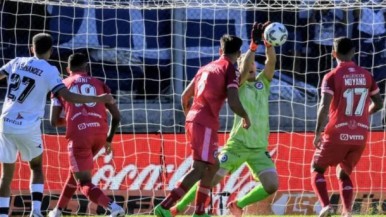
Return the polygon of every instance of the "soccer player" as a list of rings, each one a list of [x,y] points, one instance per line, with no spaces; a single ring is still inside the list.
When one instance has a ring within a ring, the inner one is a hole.
[[[351,217],[353,193],[353,186],[350,175],[360,158],[365,148],[369,127],[370,129],[369,116],[382,108],[382,99],[379,92],[379,89],[370,73],[357,65],[351,61],[355,50],[351,39],[342,37],[334,40],[332,56],[338,61],[338,66],[324,76],[321,88],[322,95],[317,114],[317,120],[314,139],[313,143],[316,148],[312,163],[311,184],[323,208],[318,215],[321,217],[330,216],[332,211],[329,200],[324,173],[329,166],[337,166],[337,177],[339,181],[339,189],[343,204],[342,215],[346,217]],[[325,127],[323,137],[322,131],[328,119],[328,123]]]
[[[32,205],[31,216],[42,216],[41,211],[41,202],[43,197],[44,183],[44,177],[42,169],[42,160],[43,146],[40,127],[46,102],[46,96],[50,91],[54,94],[63,97],[65,100],[76,103],[91,103],[95,102],[110,103],[116,103],[110,94],[87,96],[73,93],[68,90],[63,83],[58,70],[47,62],[50,57],[52,50],[52,39],[49,34],[39,33],[33,37],[31,51],[34,57],[17,57],[0,68],[0,79],[7,77],[7,91],[4,102],[0,119],[0,155],[1,167],[0,202],[0,216],[8,216],[11,190],[10,187],[13,177],[18,151],[21,156],[21,160],[28,162],[31,170],[31,179],[30,188],[32,196]]]
[[[195,216],[206,216],[205,209],[205,202],[209,195],[212,180],[218,169],[217,151],[218,147],[218,141],[217,132],[219,128],[219,114],[226,98],[232,111],[241,117],[242,121],[242,127],[248,129],[250,125],[250,121],[248,115],[240,102],[238,94],[239,80],[239,73],[234,65],[241,53],[240,49],[243,41],[238,37],[231,35],[223,35],[220,41],[220,58],[200,68],[191,82],[184,91],[182,95],[182,107],[186,118],[186,122],[185,126],[187,134],[193,153],[193,163],[192,168],[183,179],[179,186],[173,189],[169,194],[155,209],[155,214],[160,217],[171,217],[170,209],[174,204],[178,200],[198,181],[200,180],[197,193]],[[192,105],[189,101],[193,98]]]
[[[99,152],[101,148],[105,147],[108,155],[111,151],[111,143],[120,121],[120,112],[115,104],[98,104],[94,103],[78,104],[69,103],[58,97],[52,98],[50,120],[53,126],[66,125],[66,138],[68,141],[68,152],[70,167],[70,171],[57,205],[55,209],[49,213],[49,217],[60,217],[63,209],[65,209],[72,196],[78,188],[91,201],[107,209],[111,212],[111,216],[124,216],[124,209],[118,205],[104,194],[101,189],[94,185],[92,182],[93,157]],[[64,84],[70,91],[93,95],[110,93],[110,89],[101,81],[88,75],[88,58],[84,55],[80,53],[74,53],[68,59],[68,71],[70,76],[63,80]],[[108,126],[106,108],[112,116],[110,127]],[[65,113],[65,118],[61,117],[62,111]]]
[[[264,41],[266,49],[266,60],[264,70],[256,75],[256,68],[254,60],[257,44],[263,41],[262,36],[265,26],[269,24],[268,22],[264,24],[254,24],[251,36],[252,38],[250,48],[239,60],[239,67],[241,74],[239,93],[241,102],[251,118],[258,121],[253,122],[248,131],[241,127],[241,119],[235,115],[233,125],[229,139],[219,155],[220,167],[213,181],[212,186],[217,185],[224,177],[224,176],[237,170],[243,163],[247,164],[255,180],[259,180],[260,184],[255,187],[246,195],[229,203],[228,208],[233,216],[240,217],[243,213],[243,208],[251,204],[263,200],[278,190],[278,175],[274,164],[267,150],[269,133],[269,105],[270,83],[274,75],[276,60],[276,53],[274,48]],[[196,192],[197,186],[196,184],[177,204],[170,209],[173,216],[183,211],[194,198]]]

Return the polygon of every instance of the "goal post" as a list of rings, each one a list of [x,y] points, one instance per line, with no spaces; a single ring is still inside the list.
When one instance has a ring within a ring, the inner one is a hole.
[[[322,77],[336,64],[331,57],[331,45],[333,36],[347,36],[353,38],[356,45],[355,61],[372,72],[384,95],[386,74],[386,4],[379,0],[298,0],[294,1],[274,0],[34,0],[0,1],[0,60],[1,66],[16,56],[28,56],[32,36],[40,31],[50,33],[54,39],[54,50],[50,61],[66,76],[65,69],[68,56],[74,52],[86,53],[90,61],[90,74],[104,81],[111,89],[117,100],[122,117],[121,124],[113,142],[113,153],[106,156],[103,149],[96,157],[93,181],[125,208],[127,214],[150,214],[153,209],[189,170],[192,161],[190,149],[184,134],[184,116],[180,104],[181,94],[200,67],[219,57],[220,37],[224,34],[235,34],[244,40],[242,48],[243,53],[249,48],[251,26],[255,22],[282,22],[287,28],[290,37],[283,46],[276,48],[278,62],[274,78],[271,84],[270,107],[270,126],[271,130],[269,152],[276,164],[280,179],[279,191],[259,204],[248,207],[247,214],[315,214],[321,209],[310,183],[310,163],[314,149],[312,143]],[[384,111],[371,116],[372,126],[367,148],[362,159],[353,174],[355,193],[354,212],[364,214],[385,214],[386,188],[386,151],[384,129]],[[45,145],[44,160],[44,171],[46,176],[45,191],[42,209],[46,213],[55,206],[68,172],[67,146],[63,130],[51,127],[48,120],[49,106],[48,100],[42,127]],[[247,167],[243,166],[212,190],[212,201],[210,209],[214,215],[227,215],[226,205],[232,197],[242,196],[259,183],[251,178]],[[13,215],[20,215],[30,212],[28,164],[18,163],[12,190],[13,194],[11,204]],[[105,214],[103,208],[92,205],[78,192],[66,209],[69,214]],[[225,142],[232,125],[233,114],[226,104],[221,110],[219,139],[222,146]],[[342,208],[334,171],[329,170],[326,175],[331,202],[336,212]],[[262,69],[265,59],[263,46],[259,46],[255,59],[258,70]],[[4,102],[7,83],[0,81],[0,103]],[[192,213],[192,206],[185,213]]]

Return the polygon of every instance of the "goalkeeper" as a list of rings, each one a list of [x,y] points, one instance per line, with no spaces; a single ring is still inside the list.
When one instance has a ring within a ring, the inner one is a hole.
[[[260,201],[266,198],[277,191],[278,187],[278,175],[274,164],[267,150],[269,133],[269,105],[270,83],[274,75],[276,60],[276,56],[275,49],[264,41],[262,37],[263,30],[268,23],[264,24],[255,24],[252,30],[252,41],[250,45],[250,49],[244,55],[239,58],[238,65],[241,73],[240,82],[239,95],[241,102],[253,121],[251,126],[248,130],[242,127],[242,119],[235,114],[234,120],[229,139],[219,155],[220,167],[212,182],[213,186],[217,185],[228,173],[232,173],[240,167],[245,162],[248,166],[255,180],[259,180],[261,184],[252,189],[249,193],[239,199],[232,201],[228,204],[228,208],[233,216],[240,217],[243,213],[243,208],[250,204]],[[198,182],[189,191],[170,211],[173,216],[185,209],[189,203],[193,201],[195,196]],[[265,51],[266,58],[265,67],[263,71],[257,74],[254,60],[257,45],[263,41],[267,47]]]

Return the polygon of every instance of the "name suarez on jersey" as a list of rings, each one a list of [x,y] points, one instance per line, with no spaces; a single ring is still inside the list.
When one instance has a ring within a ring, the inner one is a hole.
[[[28,72],[29,72],[38,76],[42,76],[41,75],[43,71],[44,70],[42,70],[38,68],[33,67],[28,65],[23,65],[21,64],[17,66],[17,69],[22,70]]]
[[[361,85],[366,85],[366,79],[364,74],[348,74],[343,76],[344,82],[346,86]]]

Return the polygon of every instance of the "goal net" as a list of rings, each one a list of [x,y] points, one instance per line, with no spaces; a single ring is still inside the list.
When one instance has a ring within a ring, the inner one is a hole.
[[[383,1],[371,0],[299,0],[295,1],[273,0],[34,0],[30,1],[0,1],[0,60],[2,65],[17,56],[28,56],[32,35],[41,32],[51,33],[55,41],[51,61],[65,76],[66,60],[71,53],[80,52],[87,54],[90,61],[90,73],[108,84],[117,100],[122,118],[119,133],[114,137],[112,154],[106,156],[103,149],[96,157],[93,181],[125,208],[127,214],[149,214],[190,168],[192,162],[191,153],[184,134],[184,117],[180,104],[181,93],[200,67],[218,58],[219,40],[223,34],[235,34],[244,40],[242,51],[247,52],[251,27],[254,22],[282,22],[290,33],[287,42],[282,46],[277,48],[278,62],[275,75],[271,85],[270,106],[270,124],[271,130],[269,151],[276,164],[280,179],[280,187],[278,192],[262,202],[248,207],[247,214],[316,214],[321,208],[310,186],[310,163],[314,149],[312,144],[321,79],[336,63],[331,59],[332,37],[347,36],[354,39],[356,46],[355,62],[372,72],[383,94],[385,90],[386,66],[386,5]],[[354,213],[371,214],[386,212],[386,154],[383,111],[371,117],[371,131],[367,147],[362,159],[352,175],[355,189]],[[67,143],[63,135],[64,129],[51,127],[48,121],[49,100],[43,126],[45,149],[44,155],[45,191],[42,207],[43,212],[47,212],[55,206],[68,174]],[[250,177],[247,167],[243,166],[212,190],[209,211],[216,215],[227,214],[226,205],[232,197],[240,197],[259,183]],[[30,207],[28,163],[18,162],[12,189],[11,207],[13,216],[29,213]],[[104,214],[105,210],[90,203],[78,192],[68,206],[65,212],[75,214]],[[334,171],[326,172],[331,203],[337,213],[342,208]],[[220,144],[224,144],[232,125],[233,115],[229,108],[225,105],[221,112]],[[264,47],[259,45],[255,60],[260,71],[264,66]],[[6,92],[6,81],[1,81],[1,103]],[[192,213],[192,206],[185,212]]]

